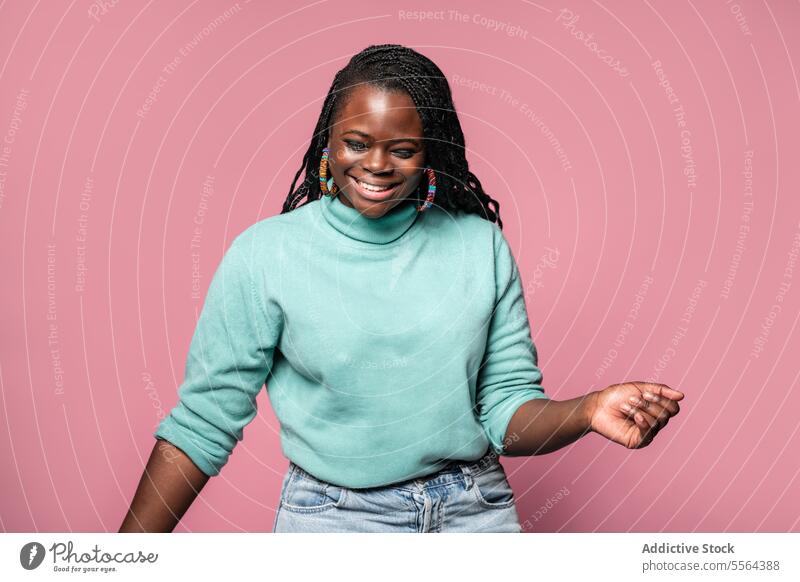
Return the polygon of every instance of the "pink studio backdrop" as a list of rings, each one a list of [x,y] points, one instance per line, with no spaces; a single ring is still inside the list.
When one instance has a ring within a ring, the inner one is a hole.
[[[629,531],[800,532],[800,434],[794,412],[799,409],[800,202],[797,57],[800,5],[790,2],[736,1],[505,3],[412,1],[390,4],[326,1],[291,4],[245,2],[17,2],[0,6],[0,226],[3,240],[0,375],[2,406],[0,522],[4,531],[117,531],[152,447],[154,427],[176,402],[187,350],[211,276],[231,239],[254,222],[279,213],[335,72],[368,44],[398,42],[432,57],[449,78],[464,129],[471,168],[501,205],[504,230],[519,263],[546,392],[564,400],[626,380],[660,381],[687,393],[680,413],[645,450],[630,451],[593,434],[555,453],[539,457],[503,458],[526,532]],[[258,414],[220,476],[211,479],[176,531],[270,531],[287,462],[281,452],[276,418],[262,389]]]

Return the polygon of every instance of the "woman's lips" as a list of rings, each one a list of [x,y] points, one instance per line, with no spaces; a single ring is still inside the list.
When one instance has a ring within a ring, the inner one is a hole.
[[[390,199],[397,190],[403,183],[398,183],[388,189],[381,191],[376,191],[368,190],[360,185],[357,179],[348,175],[348,177],[352,183],[353,186],[359,195],[364,198],[372,201],[379,202]]]

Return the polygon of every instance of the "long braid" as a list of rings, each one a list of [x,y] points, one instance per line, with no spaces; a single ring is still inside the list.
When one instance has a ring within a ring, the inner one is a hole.
[[[478,215],[502,228],[498,203],[485,192],[479,180],[469,169],[465,153],[465,139],[455,108],[447,79],[437,65],[420,53],[401,45],[383,44],[370,46],[352,57],[348,64],[336,74],[325,100],[308,149],[291,185],[281,213],[286,213],[296,208],[304,198],[309,202],[320,198],[319,167],[322,151],[327,142],[331,122],[346,103],[350,90],[364,83],[392,91],[405,91],[413,100],[422,123],[425,145],[425,163],[437,173],[437,189],[434,204],[448,211],[459,210]],[[417,191],[418,201],[424,201],[426,187],[423,179]],[[302,173],[303,181],[296,187]]]

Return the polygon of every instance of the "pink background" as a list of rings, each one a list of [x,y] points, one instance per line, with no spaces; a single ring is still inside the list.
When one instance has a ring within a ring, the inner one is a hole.
[[[594,434],[551,455],[504,459],[525,531],[800,532],[798,348],[800,220],[797,57],[800,8],[796,2],[505,2],[405,2],[400,3],[110,2],[4,2],[0,12],[0,228],[3,236],[0,377],[2,400],[0,525],[4,531],[116,531],[139,481],[158,420],[175,404],[188,346],[211,275],[232,238],[252,223],[279,212],[334,75],[354,53],[372,43],[404,43],[431,57],[449,77],[466,136],[470,166],[496,200],[521,271],[545,388],[552,397],[563,400],[625,380],[655,380],[686,392],[681,412],[648,448],[631,452]],[[220,476],[211,479],[176,531],[270,531],[286,461],[281,453],[275,418],[263,390],[258,414]],[[441,10],[428,21],[408,18],[413,10]],[[193,281],[193,252],[198,252],[199,280]],[[213,194],[203,198],[203,182],[211,177]],[[156,100],[144,111],[149,93],[159,84]]]

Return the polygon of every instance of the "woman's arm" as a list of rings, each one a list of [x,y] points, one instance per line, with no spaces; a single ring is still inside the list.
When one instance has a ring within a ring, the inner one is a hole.
[[[120,527],[119,533],[139,532],[158,533],[167,533],[171,532],[210,477],[199,470],[186,454],[166,440],[157,439],[129,509]]]
[[[661,383],[631,382],[614,385],[570,400],[560,401],[549,399],[542,387],[543,376],[538,364],[538,353],[531,337],[530,326],[518,267],[502,231],[494,225],[494,237],[496,301],[488,329],[486,348],[477,379],[476,401],[479,419],[494,452],[509,456],[529,456],[549,453],[570,444],[589,432],[594,432],[628,448],[644,448],[679,410],[678,402],[685,394]]]
[[[523,403],[512,416],[505,434],[505,454],[511,456],[527,456],[545,454],[561,448],[577,440],[589,432],[594,432],[630,449],[642,448],[650,444],[655,436],[680,409],[678,401],[683,399],[684,394],[663,384],[640,382],[628,382],[610,386],[600,391],[591,392],[581,397],[563,401],[536,399]]]
[[[271,370],[283,323],[282,312],[274,300],[263,300],[255,284],[253,257],[262,256],[266,251],[255,237],[256,230],[248,229],[234,240],[214,273],[187,355],[184,380],[178,391],[179,401],[159,425],[154,434],[157,440],[140,481],[129,511],[120,527],[120,532],[171,532],[210,477],[218,474],[229,458],[236,444],[243,439],[245,426],[257,415],[256,398]]]
[[[590,431],[590,417],[595,391],[581,397],[562,401],[546,399],[533,399],[522,404],[511,418],[505,437],[505,454],[509,456],[529,456],[549,453],[559,449],[577,440]]]

